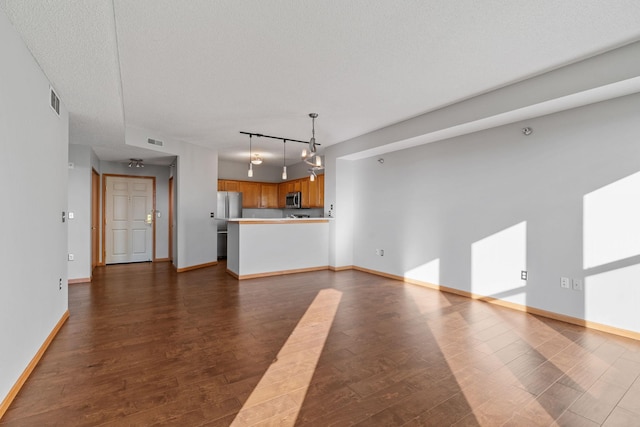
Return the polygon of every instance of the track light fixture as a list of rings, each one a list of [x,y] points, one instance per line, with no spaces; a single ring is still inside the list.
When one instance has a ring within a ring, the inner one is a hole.
[[[315,120],[319,115],[316,113],[309,113],[309,116],[312,120],[312,136],[309,141],[305,141],[275,136],[266,135],[258,133],[240,131],[241,134],[249,135],[250,139],[249,167],[248,176],[251,177],[253,176],[252,164],[261,164],[262,160],[256,153],[255,157],[252,152],[251,140],[252,136],[283,140],[283,168],[282,179],[287,179],[286,162],[286,142],[298,142],[308,145],[308,149],[304,149],[302,152],[302,160],[310,166],[310,180],[315,180],[318,171],[324,170],[324,167],[321,156],[317,153],[317,147],[321,145],[316,142],[315,135]]]
[[[135,159],[131,158],[129,164],[128,162],[128,167],[132,168],[133,167],[140,168],[144,168],[143,160],[141,159]]]

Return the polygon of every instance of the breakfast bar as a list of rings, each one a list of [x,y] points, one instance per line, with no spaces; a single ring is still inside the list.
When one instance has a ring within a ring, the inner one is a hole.
[[[329,264],[329,218],[283,218],[267,219],[239,218],[228,220],[227,265],[227,272],[240,280],[252,278],[327,269]]]

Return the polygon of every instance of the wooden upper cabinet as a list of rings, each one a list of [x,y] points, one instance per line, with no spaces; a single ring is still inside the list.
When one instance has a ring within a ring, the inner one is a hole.
[[[218,191],[230,191],[243,193],[243,208],[285,208],[287,193],[300,191],[302,194],[302,208],[315,208],[323,206],[324,198],[324,175],[319,175],[313,183],[308,177],[279,183],[266,183],[247,181],[226,180],[222,179],[218,180]]]
[[[224,180],[220,179],[222,180],[218,180],[218,191],[226,191],[237,192],[241,191],[240,188],[240,181],[228,180]]]
[[[324,199],[324,175],[318,175],[314,181],[309,181],[309,207],[314,208],[323,207]]]
[[[239,181],[239,191],[243,193],[243,202],[242,204],[243,208],[255,208],[259,207],[260,203],[261,193],[261,184],[257,182]]]
[[[279,192],[279,184],[273,183],[261,183],[261,189],[260,208],[277,208],[279,204],[278,198]]]
[[[325,176],[323,173],[322,175],[318,175],[316,179],[318,189],[317,206],[318,207],[324,207],[324,196],[325,180]]]
[[[309,177],[297,180],[300,184],[301,198],[301,207],[303,208],[307,208],[311,207],[310,202],[310,182]]]
[[[287,186],[287,182],[283,182],[278,184],[278,208],[285,208],[286,202]]]

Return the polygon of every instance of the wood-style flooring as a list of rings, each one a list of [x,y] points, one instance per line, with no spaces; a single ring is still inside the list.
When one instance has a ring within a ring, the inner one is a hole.
[[[69,318],[2,419],[1,426],[139,426],[162,425],[191,426],[267,425],[326,426],[502,426],[640,426],[640,342],[635,341],[356,271],[303,273],[238,282],[225,273],[225,264],[178,274],[166,262],[98,267],[93,283],[69,285]]]

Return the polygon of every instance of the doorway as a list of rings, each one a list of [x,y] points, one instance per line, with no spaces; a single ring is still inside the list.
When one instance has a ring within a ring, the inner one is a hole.
[[[155,257],[155,177],[139,177],[115,175],[105,175],[104,186],[104,230],[105,264],[152,261]]]
[[[173,262],[173,243],[174,221],[174,179],[172,175],[169,179],[168,187],[169,195],[169,215],[168,220],[169,224],[168,245],[168,257],[170,262]]]
[[[100,191],[100,176],[96,170],[92,168],[91,213],[91,276],[93,276],[94,268],[100,263],[99,254],[100,243],[99,240],[99,231],[100,213],[99,209]]]

